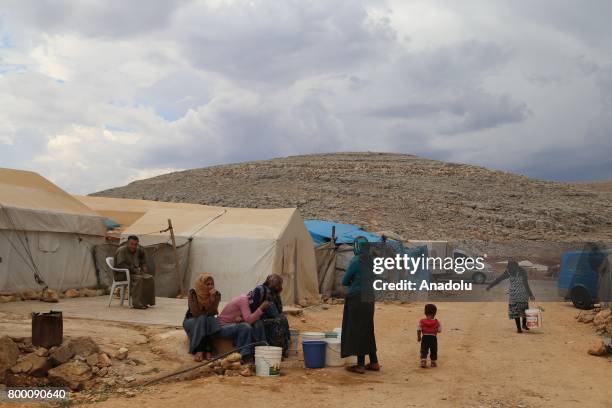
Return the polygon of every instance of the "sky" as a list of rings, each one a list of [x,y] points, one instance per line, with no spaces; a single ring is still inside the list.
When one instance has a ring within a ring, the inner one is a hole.
[[[72,193],[86,194],[171,171],[291,155],[340,151],[379,151],[414,154],[434,159],[479,165],[543,179],[566,181],[612,179],[612,1],[444,1],[374,0],[164,1],[44,0],[33,2],[2,0],[0,10],[0,167],[35,170]]]

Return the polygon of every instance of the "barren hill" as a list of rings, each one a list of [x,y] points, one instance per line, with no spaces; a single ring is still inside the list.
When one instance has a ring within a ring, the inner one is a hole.
[[[612,202],[609,190],[586,184],[574,184],[535,180],[524,176],[468,165],[441,162],[410,155],[381,153],[338,153],[289,157],[196,169],[172,173],[134,182],[126,186],[95,193],[101,196],[197,203],[235,207],[275,208],[280,207],[298,207],[305,218],[317,218],[357,224],[374,231],[393,231],[408,239],[439,239],[513,241],[551,241],[612,240]]]

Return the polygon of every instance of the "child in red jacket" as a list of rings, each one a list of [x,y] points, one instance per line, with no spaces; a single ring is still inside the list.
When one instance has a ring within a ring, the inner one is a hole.
[[[422,368],[426,368],[426,361],[428,353],[429,353],[431,361],[431,367],[437,367],[437,333],[441,332],[441,324],[435,317],[438,308],[433,304],[426,304],[424,310],[426,318],[419,321],[417,332],[417,341],[421,342],[420,354],[421,360],[420,365]]]

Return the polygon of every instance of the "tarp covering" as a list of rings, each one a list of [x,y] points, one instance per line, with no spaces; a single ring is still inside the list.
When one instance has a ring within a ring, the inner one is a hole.
[[[43,177],[33,172],[0,168],[0,292],[22,292],[28,290],[40,290],[46,285],[51,289],[62,290],[96,285],[96,276],[92,253],[93,246],[104,241],[106,230],[104,218]]]
[[[331,240],[332,234],[332,229],[335,225],[336,244],[352,244],[355,238],[359,236],[363,236],[370,242],[379,242],[382,240],[380,236],[366,231],[355,225],[338,223],[329,221],[319,220],[306,220],[305,224],[316,246]]]
[[[137,235],[144,246],[170,243],[170,233],[162,231],[168,227],[168,218],[172,221],[177,245],[182,245],[191,240],[186,285],[190,286],[201,272],[211,273],[225,301],[251,290],[271,273],[277,273],[284,277],[283,301],[287,303],[301,302],[314,303],[319,302],[319,294],[313,244],[297,209],[246,209],[148,201],[93,197],[77,197],[97,211],[122,223],[133,219],[122,232],[122,240],[131,235]]]

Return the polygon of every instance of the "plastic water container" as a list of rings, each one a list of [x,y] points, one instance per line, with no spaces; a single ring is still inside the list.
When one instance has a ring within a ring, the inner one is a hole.
[[[301,333],[302,338],[302,342],[314,341],[318,341],[326,339],[325,338],[325,333],[321,332],[305,332]]]
[[[278,377],[280,374],[280,368],[282,357],[282,347],[266,346],[255,346],[255,361],[256,375],[263,377]]]
[[[341,356],[341,339],[333,338],[327,338],[326,341],[327,344],[325,362],[326,366],[336,367],[340,367],[345,365],[345,360]]]
[[[537,308],[532,308],[525,311],[526,319],[526,324],[529,329],[543,328],[542,313],[541,309]]]
[[[298,353],[299,337],[299,331],[297,330],[290,330],[290,342],[288,352],[289,355],[297,355]]]
[[[312,340],[308,341],[303,341],[302,345],[304,357],[304,361],[306,368],[322,368],[325,366],[326,358],[326,354],[327,342],[323,340]]]

